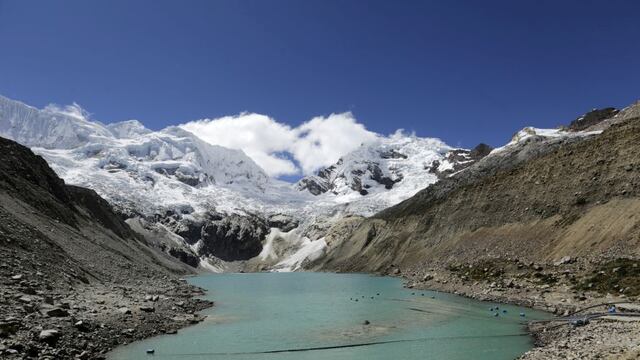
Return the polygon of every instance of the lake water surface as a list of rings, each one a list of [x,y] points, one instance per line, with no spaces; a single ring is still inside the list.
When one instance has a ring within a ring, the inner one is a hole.
[[[539,318],[548,318],[548,314],[508,305],[499,305],[499,317],[489,309],[499,304],[480,302],[442,293],[404,289],[400,279],[356,274],[303,273],[258,273],[254,274],[211,274],[190,278],[190,282],[209,290],[206,297],[214,301],[216,306],[203,312],[209,316],[203,323],[182,330],[176,335],[166,335],[135,343],[118,349],[110,355],[110,359],[126,360],[154,358],[183,360],[216,359],[254,360],[259,359],[347,359],[351,360],[390,359],[402,360],[419,359],[513,359],[532,347],[531,338],[525,334],[524,321]],[[155,355],[145,355],[145,349],[155,349]],[[526,312],[526,318],[520,317],[519,312]],[[363,325],[366,319],[370,325]]]

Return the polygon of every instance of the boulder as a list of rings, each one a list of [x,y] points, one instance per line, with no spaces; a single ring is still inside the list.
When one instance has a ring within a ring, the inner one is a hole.
[[[152,305],[143,305],[139,307],[140,310],[144,312],[154,312],[155,310],[154,306]]]
[[[91,327],[90,326],[87,322],[83,321],[77,321],[74,325],[75,328],[82,332],[86,332],[90,331]]]
[[[568,264],[573,262],[573,259],[569,256],[564,256],[559,260],[555,262],[554,263],[555,266],[558,266]]]
[[[13,319],[9,318],[4,321],[0,321],[0,338],[5,337],[7,337],[16,333],[20,324],[20,323],[17,319]]]
[[[69,312],[66,310],[62,308],[59,308],[55,307],[46,311],[47,316],[52,317],[65,317],[69,316]]]
[[[38,339],[42,342],[44,342],[52,346],[57,342],[61,335],[59,331],[54,329],[48,329],[46,330],[42,330],[39,334]]]
[[[124,315],[131,314],[131,310],[129,308],[125,307],[122,307],[116,310],[119,312],[119,313]]]

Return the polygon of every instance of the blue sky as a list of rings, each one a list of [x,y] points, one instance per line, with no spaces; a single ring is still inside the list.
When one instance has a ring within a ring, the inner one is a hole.
[[[104,123],[134,118],[153,129],[201,118],[214,118],[246,111],[264,114],[294,127],[316,116],[349,111],[371,131],[387,134],[400,127],[422,136],[439,137],[451,145],[470,147],[481,141],[497,146],[505,143],[515,131],[526,125],[552,127],[567,122],[593,107],[624,106],[640,98],[640,20],[640,2],[634,1],[295,1],[52,1],[0,1],[0,94],[40,107],[49,103],[68,104],[76,101]]]

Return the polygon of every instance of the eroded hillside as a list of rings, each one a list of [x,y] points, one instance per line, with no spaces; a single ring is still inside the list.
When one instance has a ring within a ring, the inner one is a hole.
[[[574,138],[546,139],[534,136],[512,148],[502,149],[457,175],[430,186],[413,197],[370,218],[361,220],[360,225],[333,241],[332,249],[320,267],[354,271],[386,271],[393,265],[401,268],[476,261],[482,258],[509,257],[532,261],[551,261],[566,256],[591,258],[636,255],[640,252],[640,181],[640,106],[636,104],[620,113],[603,133]]]
[[[110,205],[92,190],[66,185],[41,158],[26,147],[0,137],[0,283],[0,358],[100,359],[113,346],[161,332],[173,331],[200,319],[187,313],[203,308],[206,303],[192,299],[197,290],[178,280],[177,275],[190,272],[188,267],[150,246],[114,213]]]

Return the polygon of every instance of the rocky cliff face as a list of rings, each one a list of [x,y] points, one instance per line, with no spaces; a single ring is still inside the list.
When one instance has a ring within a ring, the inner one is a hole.
[[[269,231],[269,223],[265,218],[258,216],[234,214],[218,214],[214,212],[200,218],[184,218],[177,216],[166,216],[159,221],[174,233],[183,238],[195,255],[205,257],[213,256],[224,261],[247,260],[258,255],[262,249],[262,244]]]
[[[640,151],[639,105],[626,109],[612,119],[610,127],[601,134],[584,132],[584,136],[558,136],[546,137],[530,134],[491,154],[465,170],[428,187],[411,198],[364,220],[347,235],[335,242],[321,267],[357,271],[386,271],[391,266],[428,266],[496,257],[514,257],[536,261],[548,261],[565,256],[581,256],[585,257],[639,255],[640,233],[640,192],[640,163],[637,155]]]
[[[109,204],[92,190],[66,185],[41,158],[26,147],[0,137],[0,284],[0,357],[9,359],[44,358],[103,358],[104,351],[117,344],[148,336],[158,329],[178,328],[187,324],[190,320],[166,321],[174,316],[183,315],[182,310],[170,310],[176,297],[169,292],[179,290],[186,310],[194,311],[206,305],[190,298],[194,289],[178,281],[176,275],[190,272],[189,268],[153,247],[137,234],[114,212]],[[143,304],[148,290],[163,295],[163,301],[155,304]],[[139,308],[151,309],[155,314],[148,314]],[[123,335],[126,328],[136,329]],[[91,342],[81,340],[90,337]]]

